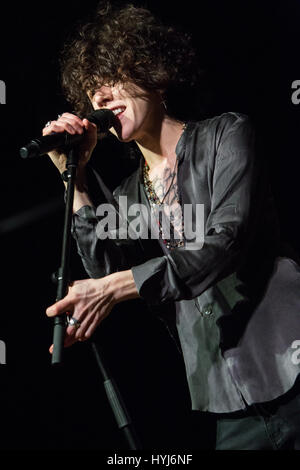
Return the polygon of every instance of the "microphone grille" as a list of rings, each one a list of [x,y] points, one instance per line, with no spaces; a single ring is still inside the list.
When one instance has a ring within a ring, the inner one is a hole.
[[[115,116],[113,112],[111,110],[107,109],[102,109],[92,112],[87,118],[88,120],[93,123],[97,125],[99,131],[105,132],[111,127],[112,127],[115,121]]]

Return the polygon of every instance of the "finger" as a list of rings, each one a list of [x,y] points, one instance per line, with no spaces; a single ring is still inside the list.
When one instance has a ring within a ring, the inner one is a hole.
[[[105,310],[100,310],[102,311],[97,310],[93,315],[83,321],[80,328],[78,328],[75,334],[75,338],[78,340],[86,340],[90,338],[100,323],[107,317],[111,310],[111,308],[105,308]]]
[[[52,133],[53,131],[52,129],[54,121],[50,121],[52,122],[46,126],[42,129],[42,133],[43,137],[44,135],[48,135]]]
[[[96,124],[90,122],[86,119],[84,119],[83,122],[87,138],[87,142],[94,147],[97,143],[97,128]]]
[[[77,341],[76,339],[69,337],[71,338],[66,338],[64,342],[64,347],[69,347]],[[54,345],[52,344],[49,348],[49,352],[52,356],[53,353]]]
[[[66,335],[64,341],[64,347],[69,347],[78,341],[84,341],[88,339],[83,333],[82,337],[78,332],[78,327],[77,329],[69,325],[66,331]],[[53,354],[54,345],[52,344],[49,348],[49,353],[52,354]],[[72,333],[76,333],[76,335],[75,335]],[[71,331],[74,330],[73,332]]]
[[[86,333],[89,327],[94,323],[95,323],[95,319],[94,316],[92,317],[86,318],[81,324],[79,328],[76,329],[75,334],[74,336],[76,340],[85,340],[89,338],[86,335]]]
[[[93,321],[88,327],[84,333],[81,337],[84,340],[86,340],[90,338],[98,326],[99,325],[99,321]]]
[[[71,336],[75,336],[78,330],[81,329],[84,322],[82,321],[81,321],[73,315],[72,318],[76,320],[78,320],[79,323],[76,324],[76,323],[72,325],[73,324],[68,324],[66,331],[66,335]]]
[[[82,121],[85,128],[88,132],[92,131],[93,133],[96,129],[97,131],[97,127],[96,124],[91,122],[87,119],[83,119],[83,121]]]
[[[52,132],[58,133],[67,132],[71,134],[75,134],[77,132],[76,131],[70,124],[66,122],[61,122],[59,125],[58,121],[52,121],[50,125],[46,127],[42,130],[42,134],[44,135],[48,135],[54,133]]]
[[[69,338],[72,342],[77,341],[81,341],[85,340],[89,338],[89,336],[86,336],[86,332],[90,327],[94,323],[96,328],[99,322],[99,317],[94,313],[96,312],[91,312],[91,315],[84,317],[84,312],[82,312],[82,314],[77,318],[76,318],[80,323],[80,325],[76,327],[76,325],[68,325],[67,329],[66,330],[66,340],[69,341]],[[75,318],[75,315],[73,315],[72,318]]]
[[[75,338],[75,336],[73,335],[66,335],[64,341],[64,347],[69,347],[75,343],[80,340],[81,341],[79,338]],[[54,347],[53,343],[49,348],[49,353],[52,354],[53,354]]]
[[[71,311],[72,312],[74,308],[74,302],[70,300],[72,299],[67,295],[66,297],[60,300],[46,309],[46,316],[51,317]]]
[[[74,336],[69,336],[65,338],[64,343],[64,347],[67,348],[71,346],[75,343],[77,342],[77,338],[76,340]]]
[[[77,339],[79,342],[83,342],[88,340],[89,338],[84,337],[80,337]]]
[[[77,133],[82,134],[84,131],[84,126],[83,122],[79,120],[79,121],[72,118],[61,116],[57,122],[60,124],[67,124],[73,128]]]
[[[81,134],[85,131],[83,129],[83,125],[78,125],[77,123],[68,121],[69,120],[61,119],[57,121],[52,121],[50,125],[46,127],[44,127],[43,132],[42,130],[43,135],[48,135],[54,132],[59,133],[64,132],[68,132],[68,133],[73,135],[77,133],[77,134]]]
[[[75,134],[78,133],[82,134],[83,132],[82,126],[78,129],[74,127],[71,123],[67,121],[62,120],[60,121],[54,121],[52,126],[51,124],[48,128],[52,128],[52,131],[55,132],[63,132],[65,131],[71,134]]]
[[[79,124],[81,126],[83,121],[77,116],[73,114],[69,113],[64,113],[58,118],[61,119],[65,119],[70,120]]]
[[[79,317],[84,319],[81,320],[77,318],[75,318],[75,314],[71,317],[79,321],[79,324],[71,325],[69,324],[66,329],[66,341],[73,340],[79,340],[79,338],[84,337],[85,332],[93,320],[94,319],[90,317],[83,318],[83,316],[82,315]]]

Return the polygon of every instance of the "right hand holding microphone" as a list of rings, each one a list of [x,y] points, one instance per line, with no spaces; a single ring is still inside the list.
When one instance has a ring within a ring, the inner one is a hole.
[[[53,133],[59,133],[66,132],[72,135],[79,134],[84,134],[84,138],[80,143],[78,148],[79,152],[78,170],[83,169],[89,160],[94,149],[97,143],[97,126],[86,119],[81,120],[79,117],[70,113],[65,113],[59,116],[57,120],[47,123],[42,132],[43,136],[49,135]],[[66,169],[66,165],[67,155],[61,150],[57,149],[47,153],[54,164],[62,174]]]

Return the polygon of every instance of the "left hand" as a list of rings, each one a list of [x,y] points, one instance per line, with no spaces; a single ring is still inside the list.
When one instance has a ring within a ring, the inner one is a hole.
[[[98,279],[89,279],[74,281],[70,287],[68,293],[64,298],[47,308],[46,313],[50,318],[60,314],[67,313],[80,322],[77,326],[67,325],[64,346],[70,346],[77,341],[89,339],[102,320],[108,316],[114,306],[119,302],[139,297],[138,293],[131,270],[127,270],[114,273]],[[53,350],[53,344],[49,350],[51,354]]]
[[[70,346],[77,341],[88,339],[102,320],[110,313],[116,302],[112,293],[108,286],[109,283],[106,277],[99,279],[89,279],[74,281],[70,287],[67,296],[53,305],[47,308],[46,313],[49,317],[67,313],[80,322],[80,327],[68,325],[66,329],[64,347]],[[51,354],[53,350],[53,344],[49,350]]]

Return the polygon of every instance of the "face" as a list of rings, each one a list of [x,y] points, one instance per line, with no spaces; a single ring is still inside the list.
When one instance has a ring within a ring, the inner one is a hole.
[[[151,135],[152,130],[162,118],[163,112],[163,108],[161,104],[161,95],[157,92],[148,92],[144,90],[136,85],[130,83],[125,86],[118,84],[114,86],[103,86],[96,90],[93,95],[89,97],[93,107],[96,110],[105,108],[113,111],[116,117],[116,124],[110,129],[122,142],[128,142],[132,140],[141,141],[148,135]]]

